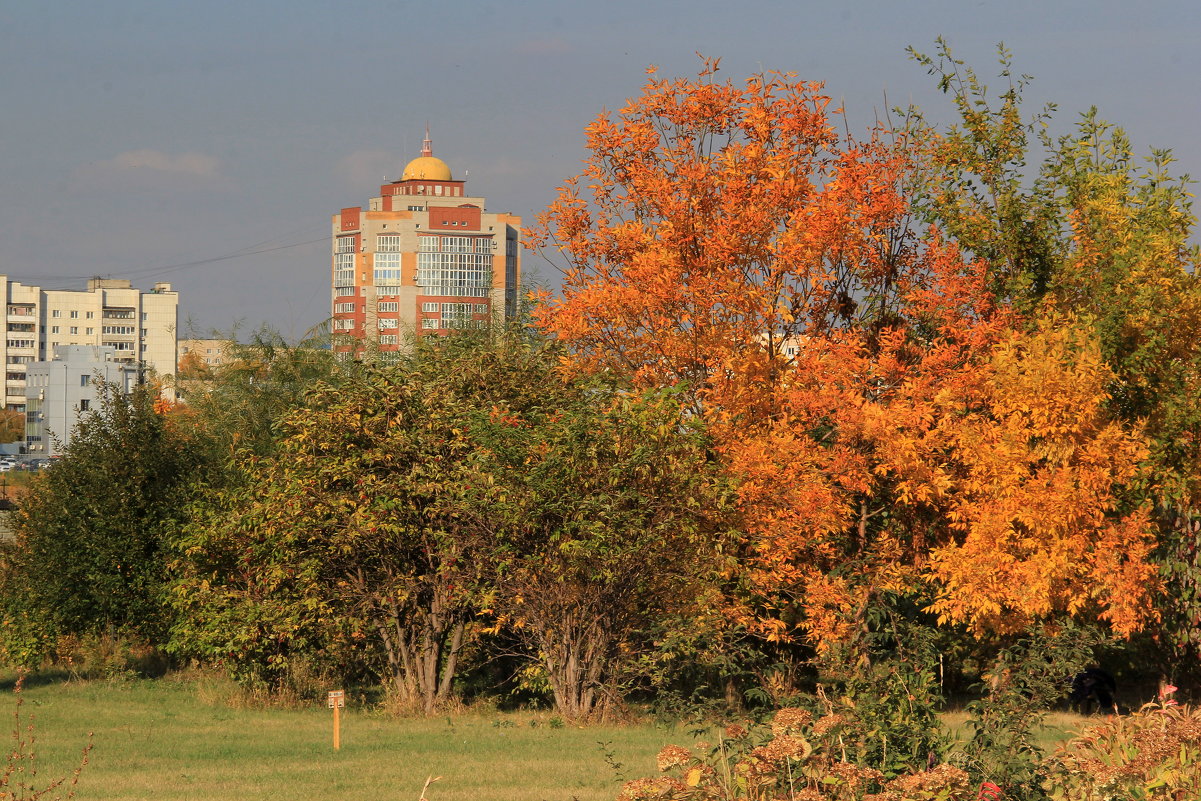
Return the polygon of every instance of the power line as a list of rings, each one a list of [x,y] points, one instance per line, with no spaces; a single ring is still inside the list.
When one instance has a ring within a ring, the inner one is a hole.
[[[305,246],[329,240],[325,237],[269,247],[261,246],[276,241],[284,237],[276,237],[256,244],[247,246],[231,253],[219,256],[179,263],[128,270],[110,272],[108,275],[117,276],[130,276],[153,277],[189,268]],[[96,272],[79,276],[50,276],[53,280],[65,282],[80,281],[95,277]],[[19,275],[14,277],[24,280],[44,282],[46,276]]]

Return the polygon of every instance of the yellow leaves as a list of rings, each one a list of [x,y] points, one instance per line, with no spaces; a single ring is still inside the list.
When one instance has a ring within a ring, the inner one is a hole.
[[[948,430],[957,460],[965,470],[961,494],[954,499],[951,518],[965,536],[932,552],[931,576],[943,589],[933,608],[940,618],[980,629],[1016,630],[1056,610],[1075,614],[1093,608],[1121,634],[1130,634],[1146,621],[1155,583],[1154,570],[1147,562],[1151,540],[1146,510],[1120,514],[1120,489],[1135,476],[1147,451],[1137,432],[1128,432],[1107,418],[1104,406],[1110,373],[1100,358],[1098,345],[1073,318],[1053,316],[1041,321],[1037,331],[1014,335],[997,349],[985,379],[987,414],[976,416],[960,430]]]

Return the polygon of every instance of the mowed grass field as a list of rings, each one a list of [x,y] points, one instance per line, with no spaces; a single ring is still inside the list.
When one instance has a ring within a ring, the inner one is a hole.
[[[429,801],[612,801],[623,779],[655,775],[655,756],[666,743],[689,745],[692,738],[683,727],[669,729],[649,725],[552,727],[550,714],[467,712],[449,717],[403,718],[352,708],[342,714],[342,750],[332,750],[332,712],[326,708],[264,709],[239,706],[233,684],[209,678],[168,678],[156,680],[30,683],[23,692],[22,724],[35,723],[38,774],[34,786],[74,771],[91,730],[94,746],[77,788],[78,799],[134,799],[145,801],[287,799],[291,801],[417,801],[428,776],[442,777],[425,791]],[[1051,714],[1039,739],[1049,748],[1074,734],[1086,720],[1079,715]],[[964,737],[966,714],[950,712],[943,717],[960,738]],[[0,712],[7,715],[9,733],[16,699],[11,693],[0,693]]]
[[[427,801],[596,801],[614,799],[621,784],[607,757],[624,765],[625,778],[655,774],[654,756],[664,744],[688,741],[686,733],[648,726],[550,727],[550,716],[531,713],[466,713],[448,718],[399,718],[352,709],[342,712],[342,750],[332,750],[332,711],[322,708],[285,710],[236,708],[223,703],[219,692],[229,685],[168,679],[154,681],[53,683],[24,689],[23,718],[35,717],[38,785],[74,770],[91,730],[94,746],[77,788],[78,799],[136,799],[143,801],[287,799],[291,801],[387,801],[419,798],[428,776],[441,776],[426,792]],[[14,698],[9,694],[0,696],[0,711],[11,714]]]

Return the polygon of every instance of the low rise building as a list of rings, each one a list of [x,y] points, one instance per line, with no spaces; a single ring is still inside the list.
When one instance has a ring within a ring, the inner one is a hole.
[[[29,455],[48,457],[61,455],[81,414],[92,410],[99,401],[105,384],[113,386],[119,391],[128,394],[144,379],[144,369],[121,358],[118,351],[111,346],[61,345],[55,349],[54,359],[26,364],[24,405],[26,420],[25,450]]]

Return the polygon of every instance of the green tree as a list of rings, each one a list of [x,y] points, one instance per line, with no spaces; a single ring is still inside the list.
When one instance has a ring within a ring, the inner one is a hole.
[[[166,573],[165,545],[183,519],[192,485],[207,470],[202,454],[190,433],[159,412],[154,388],[140,385],[127,397],[111,386],[103,386],[96,410],[81,415],[62,457],[32,483],[17,512],[17,536],[4,553],[5,595],[9,618],[18,630],[78,634],[111,632],[136,635],[160,644],[167,630],[162,594]]]
[[[547,676],[557,711],[575,720],[603,713],[610,702],[620,698],[621,684],[671,621],[687,626],[702,615],[723,562],[719,521],[724,502],[721,485],[709,460],[708,444],[695,420],[684,420],[678,391],[631,395],[598,385],[578,388],[559,406],[519,410],[494,405],[481,423],[480,447],[473,459],[484,478],[468,507],[477,530],[489,608],[522,640]]]
[[[317,651],[334,652],[384,678],[402,702],[429,712],[450,695],[458,660],[476,606],[471,543],[464,540],[461,519],[470,487],[480,479],[471,458],[475,446],[470,425],[476,410],[501,402],[519,408],[532,403],[554,404],[555,390],[543,354],[508,335],[459,338],[423,344],[411,360],[397,367],[368,365],[352,383],[319,385],[279,426],[279,439],[266,455],[245,448],[234,462],[238,476],[207,499],[178,545],[174,647],[179,651],[227,662],[244,681],[285,682],[296,661]]]

